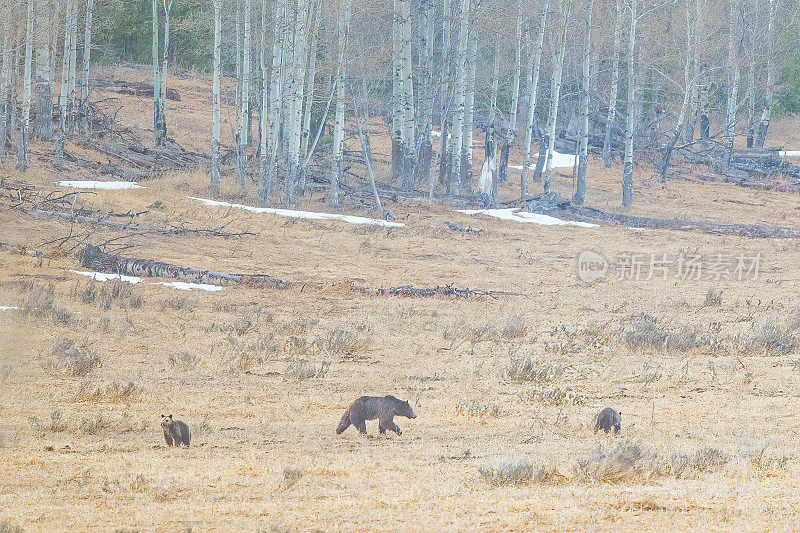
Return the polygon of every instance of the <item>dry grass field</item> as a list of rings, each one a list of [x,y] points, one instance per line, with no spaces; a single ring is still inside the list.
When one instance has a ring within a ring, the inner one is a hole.
[[[0,524],[0,530],[159,531],[536,531],[795,530],[800,519],[800,244],[796,242],[614,226],[591,228],[529,224],[457,213],[452,206],[397,200],[385,204],[406,227],[386,228],[296,219],[203,205],[186,196],[209,197],[206,171],[168,173],[142,183],[143,189],[82,193],[77,204],[105,211],[140,213],[137,223],[252,232],[240,237],[139,234],[35,218],[12,207],[14,200],[4,196],[0,210],[0,306],[18,307],[0,311]],[[636,168],[634,215],[800,227],[797,194],[754,190],[688,176],[662,187],[647,165]],[[226,286],[218,292],[176,290],[145,277],[137,285],[80,277],[76,242],[102,243],[123,235],[124,255],[225,272],[268,274],[293,283],[285,289]],[[588,286],[577,278],[576,256],[587,249],[616,254],[761,254],[759,279],[604,279]],[[207,150],[209,80],[187,76],[170,80],[183,99],[168,104],[170,135],[190,150]],[[353,427],[338,437],[334,431],[345,408],[358,396],[388,394],[411,401],[417,419],[396,418],[404,434],[379,436],[374,420],[363,438]],[[31,168],[25,175],[13,170],[13,157],[0,167],[0,178],[25,181],[42,192],[71,192],[55,181],[97,177],[68,163],[61,175],[52,169],[46,145],[34,145]],[[618,211],[621,170],[591,163],[586,204]],[[465,298],[380,296],[351,289],[352,284],[371,288],[452,286],[499,293]],[[159,425],[162,412],[188,422],[193,434],[190,448],[166,448]],[[146,130],[153,106],[147,99],[115,95],[124,106],[117,120]],[[622,411],[622,431],[616,438],[593,432],[593,416],[606,405]],[[800,149],[797,120],[776,124],[776,142]],[[128,68],[100,74],[147,80],[147,69]],[[341,212],[375,217],[367,206],[345,201]],[[555,191],[568,196],[572,177],[566,171],[553,182]],[[513,171],[501,194],[511,199],[518,189],[519,171]],[[329,212],[319,192],[299,207]],[[375,152],[389,151],[376,120],[373,127]],[[232,201],[254,202],[235,198],[234,178],[227,174],[222,191]],[[444,222],[483,230],[477,234],[454,233]],[[67,149],[100,160],[100,155],[73,144]]]

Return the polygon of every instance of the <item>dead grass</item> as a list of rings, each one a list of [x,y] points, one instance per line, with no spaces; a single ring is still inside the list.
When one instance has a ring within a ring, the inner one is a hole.
[[[264,273],[297,283],[285,290],[232,286],[217,293],[179,292],[144,279],[127,298],[112,298],[107,310],[99,306],[104,285],[96,281],[92,303],[73,294],[75,257],[50,253],[40,243],[66,236],[71,229],[58,221],[31,218],[0,199],[0,224],[9,252],[0,245],[0,306],[21,306],[21,311],[0,311],[0,369],[8,368],[0,385],[0,425],[5,442],[0,494],[7,494],[0,516],[31,530],[112,530],[122,526],[171,532],[190,525],[208,531],[257,530],[274,525],[287,530],[549,531],[794,530],[800,518],[795,427],[800,373],[794,371],[800,291],[795,279],[800,253],[799,243],[674,231],[538,226],[454,213],[450,206],[389,198],[383,200],[407,228],[377,231],[336,222],[291,222],[280,217],[198,205],[183,196],[207,196],[207,171],[164,173],[136,191],[98,191],[85,199],[89,207],[107,212],[141,212],[141,224],[248,230],[255,235],[231,239],[178,235],[125,237],[131,255],[224,272]],[[749,190],[692,175],[662,186],[642,158],[636,163],[633,215],[800,226],[796,194]],[[575,257],[583,249],[599,249],[609,258],[628,252],[677,254],[684,250],[763,253],[762,279],[713,281],[713,290],[723,292],[720,305],[705,305],[710,280],[605,280],[587,287],[575,277]],[[337,437],[334,431],[345,408],[358,396],[389,394],[412,401],[417,419],[395,418],[404,434],[378,436],[371,421],[367,439],[352,429]],[[191,150],[208,150],[208,79],[169,77],[185,98],[168,104],[172,136]],[[349,291],[345,279],[371,287],[446,286],[506,291],[505,295],[464,299],[379,297]],[[591,157],[586,205],[618,211],[620,166],[608,169]],[[33,142],[30,172],[15,172],[12,157],[2,164],[4,174],[56,193],[48,143]],[[50,373],[41,363],[61,361],[50,349],[61,338],[75,339],[74,350],[103,357],[84,378],[65,369]],[[166,449],[157,420],[161,412],[181,414],[196,438],[189,449]],[[98,387],[132,381],[142,390],[130,401],[101,398],[82,402],[76,393],[85,378]],[[152,122],[152,100],[120,96],[119,121],[145,128]],[[623,434],[616,439],[592,432],[592,417],[606,404],[623,411]],[[372,124],[377,171],[388,174],[378,154],[391,154],[386,125],[376,118]],[[298,380],[284,375],[290,364],[331,362],[324,376]],[[501,202],[518,198],[519,174],[514,169],[499,190]],[[301,199],[300,209],[329,210],[325,190]],[[572,171],[555,170],[552,190],[569,197]],[[483,230],[480,235],[456,236],[443,229],[446,221]],[[302,465],[302,478],[287,489],[283,469]],[[348,196],[339,209],[356,215],[371,212]],[[87,171],[67,162],[64,177],[92,179]],[[104,162],[94,151],[70,142],[71,153]],[[222,195],[236,195],[237,185],[226,167]],[[740,451],[748,440],[768,443],[766,450]],[[122,74],[146,80],[148,70],[129,67]],[[365,187],[360,176],[347,175],[348,186]],[[122,234],[99,231],[98,243]],[[254,203],[254,182],[243,201]],[[38,249],[39,256],[9,251]],[[586,475],[574,467],[583,458]]]

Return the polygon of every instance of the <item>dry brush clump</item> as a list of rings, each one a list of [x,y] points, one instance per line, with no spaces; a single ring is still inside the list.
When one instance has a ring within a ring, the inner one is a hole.
[[[295,467],[285,467],[283,471],[282,484],[285,489],[289,488],[298,482],[303,476],[304,472],[301,468]]]
[[[121,383],[114,381],[110,383],[99,383],[89,380],[84,380],[80,385],[76,395],[76,400],[85,402],[92,401],[121,402],[129,402],[134,400],[142,393],[142,388],[131,381],[127,383]]]
[[[538,465],[525,456],[513,457],[502,458],[490,464],[478,467],[479,475],[492,486],[555,482],[563,478],[554,464]]]
[[[530,358],[512,358],[503,371],[503,376],[510,380],[520,382],[531,382],[538,383],[551,382],[559,379],[566,373],[566,367],[559,365],[541,363]]]
[[[168,358],[168,363],[170,367],[186,372],[195,369],[201,361],[200,357],[189,352],[184,351],[177,354],[170,354]]]
[[[19,312],[23,317],[50,320],[56,324],[67,325],[73,323],[73,315],[70,311],[63,307],[58,305],[55,298],[55,290],[53,285],[43,286],[37,285],[34,283],[24,285],[22,299],[18,302]]]
[[[51,374],[60,374],[79,377],[88,375],[93,369],[101,364],[101,360],[93,351],[76,346],[75,341],[67,338],[61,338],[55,342],[51,350],[51,356],[43,362],[43,366],[46,371]]]
[[[285,377],[298,381],[301,381],[307,379],[319,377],[324,377],[328,372],[330,368],[330,364],[326,361],[316,362],[305,360],[300,360],[288,364],[284,372]]]
[[[521,392],[520,391],[519,396],[523,401],[540,403],[545,405],[556,406],[573,406],[586,404],[587,397],[569,387],[563,388],[559,387],[545,388],[539,388],[535,387]]]
[[[648,350],[653,349],[661,351],[673,351],[682,352],[694,349],[714,349],[720,345],[719,339],[715,339],[698,328],[685,324],[670,328],[664,327],[660,324],[657,318],[645,313],[629,316],[628,325],[620,331],[623,340],[628,347],[634,350]]]
[[[469,401],[458,403],[455,409],[457,414],[464,416],[483,419],[488,418],[504,416],[507,412],[499,404],[481,399],[474,399]]]
[[[178,310],[189,312],[193,312],[197,302],[191,298],[183,296],[173,296],[173,297],[162,299],[160,303],[160,307],[162,311],[167,309]]]
[[[0,533],[24,533],[24,529],[20,526],[19,526],[9,521],[2,520],[4,521],[0,521]]]
[[[471,326],[460,320],[447,326],[443,332],[443,336],[446,340],[450,340],[453,345],[469,342],[473,344],[486,341],[492,341],[496,342],[513,340],[525,337],[529,331],[524,316],[517,314],[511,314],[504,318],[500,324],[485,324],[477,326]]]

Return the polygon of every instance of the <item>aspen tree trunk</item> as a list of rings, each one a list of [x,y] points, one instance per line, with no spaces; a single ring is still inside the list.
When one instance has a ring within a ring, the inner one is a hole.
[[[367,171],[368,178],[378,212],[383,214],[383,211],[379,195],[377,190],[376,183],[371,163],[370,143],[369,136],[369,113],[365,111],[366,128],[362,128],[360,116],[359,106],[355,105],[355,94],[353,94],[354,106],[354,112],[360,144],[362,148],[362,153]],[[348,27],[349,25],[349,20],[350,0],[344,0],[347,4],[346,8],[348,12]],[[366,90],[364,90],[364,96],[363,100],[366,101]],[[363,83],[366,84],[365,78]]]
[[[763,148],[770,123],[773,103],[776,73],[775,64],[775,46],[774,25],[776,4],[776,0],[769,0],[769,10],[767,28],[767,78],[764,96],[764,108],[761,117],[756,140],[756,147]]]
[[[238,122],[239,111],[242,106],[242,83],[243,77],[242,58],[242,37],[242,0],[234,0],[235,4],[235,56],[236,93],[235,108]]]
[[[305,106],[303,116],[303,128],[302,137],[303,141],[301,151],[304,155],[308,153],[310,141],[310,131],[316,80],[317,68],[318,38],[318,34],[320,30],[320,25],[322,0],[315,0],[314,17],[311,34],[311,41],[309,55],[309,60],[308,73],[306,83],[306,91]],[[303,168],[301,180],[301,189],[305,191],[305,179],[306,174]]]
[[[273,35],[272,58],[269,92],[268,112],[267,149],[262,149],[259,171],[259,200],[262,205],[266,204],[269,197],[277,187],[277,177],[279,130],[279,124],[281,119],[282,83],[284,64],[283,44],[286,31],[286,24],[287,0],[277,0],[275,7],[275,22]]]
[[[522,0],[518,0],[517,7],[516,39],[515,58],[515,68],[512,83],[512,95],[508,134],[501,148],[499,175],[499,180],[505,182],[507,178],[507,170],[510,151],[516,136],[520,86],[521,71],[523,27],[523,4]],[[550,0],[544,0],[546,4]],[[546,11],[545,7],[542,11]]]
[[[461,0],[461,6],[459,14],[460,20],[459,38],[455,61],[455,105],[453,123],[453,142],[451,180],[451,192],[457,196],[460,192],[461,178],[462,172],[461,168],[464,127],[464,121],[466,97],[466,56],[469,39],[469,22],[470,0]]]
[[[726,111],[725,146],[725,152],[723,162],[725,167],[729,167],[732,156],[736,121],[736,109],[738,101],[738,94],[740,79],[739,49],[737,42],[739,23],[736,2],[739,0],[729,0],[728,54],[727,71],[728,93]]]
[[[338,205],[339,188],[343,167],[343,150],[345,107],[345,93],[344,89],[345,73],[344,61],[346,52],[347,38],[350,21],[350,0],[344,0],[344,5],[340,6],[337,29],[337,41],[336,88],[336,100],[333,139],[333,155],[331,173],[330,203],[334,206]]]
[[[247,189],[247,149],[249,133],[247,116],[250,98],[251,72],[252,71],[250,62],[251,54],[251,28],[252,6],[251,0],[244,0],[243,20],[244,33],[242,41],[242,63],[239,84],[241,88],[241,96],[238,109],[238,129],[235,135],[236,171],[240,195],[245,196]]]
[[[59,37],[59,26],[62,0],[53,0],[51,4],[51,9],[49,15],[48,27],[49,49],[49,62],[48,71],[50,75],[49,84],[51,88],[51,94],[54,89],[55,91],[57,54]]]
[[[586,175],[588,160],[589,115],[590,107],[589,103],[591,78],[590,70],[591,64],[591,38],[593,7],[593,0],[587,0],[586,7],[584,45],[582,70],[580,135],[578,147],[576,187],[572,202],[577,205],[583,205],[585,199],[586,181]]]
[[[89,86],[90,66],[92,33],[92,22],[93,16],[94,0],[87,0],[86,9],[84,33],[83,64],[83,70],[81,100],[80,113],[83,123],[83,130],[86,135],[90,135],[89,98]]]
[[[12,65],[13,57],[11,46],[13,33],[11,25],[12,13],[13,8],[11,4],[7,4],[7,10],[3,15],[2,29],[3,47],[1,52],[2,56],[2,70],[0,76],[0,164],[3,160],[6,152],[6,143],[10,139],[11,125],[10,117],[13,107],[11,100],[12,91],[11,82]]]
[[[473,36],[469,40],[467,61],[465,67],[467,72],[466,77],[467,86],[465,96],[464,131],[464,144],[462,148],[462,176],[461,181],[465,186],[468,191],[472,191],[473,169],[473,162],[474,106],[475,86],[477,55],[477,39]]]
[[[549,0],[544,0],[542,7],[542,12],[540,20],[540,25],[533,60],[529,74],[530,100],[529,99],[528,119],[526,130],[525,147],[523,153],[523,165],[521,180],[521,197],[527,197],[528,193],[528,177],[531,160],[531,147],[536,129],[536,110],[541,63],[541,59],[546,25],[547,14],[549,7]]]
[[[69,81],[69,60],[71,48],[71,40],[72,36],[71,25],[71,15],[73,11],[73,3],[77,0],[67,0],[65,10],[66,16],[65,16],[63,49],[62,62],[62,71],[59,100],[59,120],[57,144],[54,161],[55,167],[59,170],[63,170],[63,157],[66,139],[68,97]]]
[[[35,104],[34,108],[35,118],[33,133],[35,137],[48,141],[53,139],[52,116],[53,109],[50,64],[50,45],[49,30],[50,0],[36,0],[36,21],[38,29],[35,31],[34,44],[36,50],[35,97]]]
[[[551,188],[552,168],[552,155],[554,151],[554,146],[556,131],[556,127],[562,81],[563,68],[567,35],[569,14],[571,6],[571,0],[565,0],[562,5],[562,16],[558,46],[558,50],[554,70],[552,92],[552,101],[547,131],[548,141],[548,146],[545,164],[544,187],[544,194],[549,193]]]
[[[159,48],[158,6],[157,5],[157,0],[152,0],[152,49],[153,71],[153,85],[154,89],[153,93],[154,111],[154,141],[157,147],[162,144],[160,137],[160,112],[161,108],[160,101],[160,89]]]
[[[218,196],[220,189],[220,140],[221,120],[220,97],[221,67],[221,16],[222,0],[213,0],[214,18],[213,70],[212,97],[212,126],[211,159],[210,186],[213,196]]]
[[[702,65],[700,69],[700,77],[701,81],[699,91],[700,91],[699,100],[699,130],[700,146],[705,150],[708,146],[708,140],[710,136],[710,120],[709,113],[710,103],[709,88],[708,69],[706,65]]]
[[[700,69],[699,54],[698,37],[700,30],[700,0],[694,0],[694,19],[690,45],[692,69],[692,85],[690,99],[690,109],[688,113],[684,135],[684,141],[688,143],[693,142],[697,122],[699,114],[700,102]],[[687,0],[687,15],[689,7]]]
[[[443,22],[442,37],[442,43],[438,89],[439,95],[439,108],[440,134],[430,170],[429,179],[429,200],[432,201],[435,182],[436,167],[440,169],[440,181],[444,180],[449,189],[449,178],[445,172],[447,157],[445,152],[448,136],[448,116],[450,109],[448,74],[450,63],[449,59],[451,46],[450,33],[452,22],[451,16],[452,8],[449,0],[443,0],[443,9],[442,18]]]
[[[402,103],[402,122],[403,132],[402,155],[403,159],[402,168],[403,186],[407,189],[413,188],[413,184],[415,172],[414,166],[415,144],[415,124],[414,87],[412,69],[412,26],[410,6],[410,0],[399,0],[402,31],[401,48],[401,78],[402,82],[400,99]]]
[[[689,8],[689,4],[687,1],[686,19],[687,41],[686,57],[684,68],[684,98],[680,110],[678,119],[665,151],[660,173],[662,184],[666,182],[667,173],[672,152],[678,140],[683,129],[686,116],[690,102],[692,89],[695,83],[691,80],[692,46],[692,36],[694,32],[694,23]]]
[[[747,148],[753,148],[755,141],[755,70],[756,66],[755,57],[755,28],[758,21],[758,2],[752,3],[748,0],[746,6],[748,13],[742,17],[746,28],[747,48],[748,52],[747,79],[747,103],[748,117],[746,137],[746,144]]]
[[[77,62],[78,22],[79,14],[79,4],[76,0],[73,4],[73,10],[71,14],[71,26],[72,35],[70,39],[70,45],[68,87],[67,121],[68,129],[71,131],[75,124],[75,117],[77,110],[77,94],[76,90]]]
[[[34,29],[35,21],[34,0],[28,0],[26,24],[25,43],[24,75],[23,84],[23,97],[20,123],[20,135],[16,166],[17,170],[22,171],[26,171],[28,162],[27,154],[28,150],[28,139],[30,122],[31,106],[32,65],[34,42]]]
[[[485,135],[484,152],[484,163],[479,182],[479,192],[486,196],[489,200],[491,205],[495,205],[496,185],[497,178],[496,174],[497,164],[496,158],[497,154],[497,147],[495,141],[496,120],[497,108],[497,97],[499,90],[499,71],[500,41],[498,40],[495,45],[493,64],[493,70],[490,97],[490,119],[488,122]]]
[[[422,125],[417,132],[415,163],[415,182],[422,184],[431,171],[431,159],[432,151],[431,136],[433,121],[434,89],[435,80],[434,73],[434,44],[436,33],[436,27],[434,23],[434,0],[422,0],[420,16],[420,67],[417,76],[421,83],[420,98],[420,113]]]
[[[631,0],[630,9],[630,22],[627,61],[627,90],[626,113],[625,150],[622,189],[622,205],[626,207],[631,205],[633,188],[633,153],[634,121],[635,112],[633,112],[636,74],[635,67],[635,47],[637,16],[637,0]]]
[[[159,117],[160,132],[159,137],[162,146],[166,144],[167,135],[166,114],[166,100],[168,67],[168,59],[170,40],[170,18],[172,3],[173,0],[163,0],[164,16],[165,14],[164,25],[163,52],[163,59],[160,80],[161,81],[159,102],[160,106]]]
[[[393,62],[392,107],[392,175],[393,181],[403,179],[405,175],[403,167],[405,160],[404,156],[405,152],[403,94],[403,22],[402,0],[393,0],[392,52]]]
[[[612,66],[612,73],[608,112],[606,123],[603,151],[603,159],[605,167],[610,167],[613,162],[612,149],[612,131],[616,116],[616,110],[619,87],[619,73],[620,49],[622,18],[622,11],[621,0],[616,0],[615,4],[616,12],[614,31]]]
[[[289,204],[293,205],[296,197],[300,163],[300,149],[302,130],[302,107],[304,92],[308,43],[309,0],[298,0],[296,8],[296,15],[293,39],[292,60],[292,75],[289,81],[289,111],[287,148],[288,168],[287,184]]]

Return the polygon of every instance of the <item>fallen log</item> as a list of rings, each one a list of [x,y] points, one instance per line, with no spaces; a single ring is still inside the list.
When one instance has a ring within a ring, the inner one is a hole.
[[[224,273],[181,266],[146,259],[128,258],[104,252],[99,247],[92,245],[87,245],[78,255],[81,266],[94,271],[141,277],[158,277],[171,278],[186,282],[214,285],[241,284],[254,287],[270,287],[280,289],[289,287],[290,283],[267,275],[253,274],[254,275]]]
[[[432,297],[441,296],[445,297],[466,298],[485,296],[495,297],[509,295],[517,295],[519,294],[504,291],[463,289],[449,285],[430,288],[416,288],[408,285],[395,287],[383,288],[370,288],[357,286],[351,281],[350,286],[351,290],[364,294],[376,296],[396,296],[413,298]]]
[[[756,238],[800,238],[800,228],[785,227],[753,224],[727,224],[704,221],[680,219],[664,219],[634,216],[617,213],[607,213],[595,208],[573,205],[571,201],[555,194],[550,193],[535,198],[527,203],[529,211],[568,220],[601,224],[619,224],[631,227],[654,229],[665,229],[685,231],[700,231],[711,234],[741,236]]]

